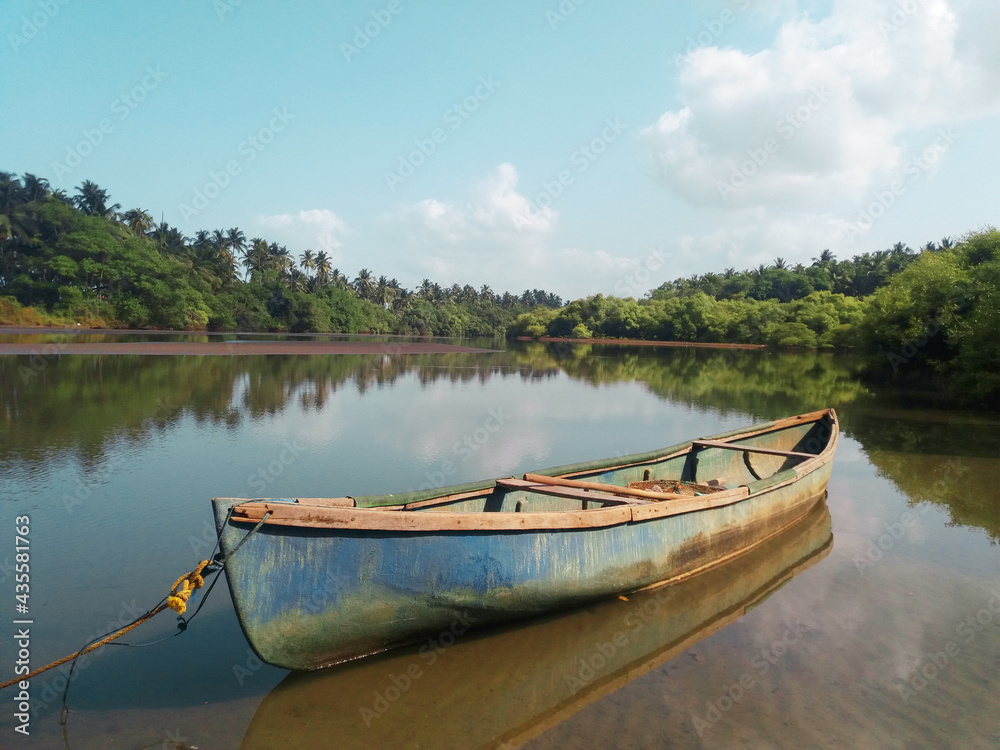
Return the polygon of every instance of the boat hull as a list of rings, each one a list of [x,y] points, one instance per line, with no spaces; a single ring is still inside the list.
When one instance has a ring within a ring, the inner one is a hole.
[[[324,748],[336,736],[338,748],[393,748],[410,746],[417,737],[425,748],[518,747],[599,699],[668,662],[704,638],[733,623],[795,577],[821,561],[832,547],[830,516],[824,503],[819,503],[801,522],[744,556],[678,583],[629,596],[626,601],[614,598],[554,616],[526,620],[517,625],[462,637],[451,647],[425,648],[425,643],[327,670],[289,675],[258,707],[241,746],[245,750],[260,748]]]
[[[590,527],[519,529],[412,530],[263,524],[226,563],[226,573],[240,622],[251,646],[263,661],[289,669],[304,670],[325,666],[427,638],[454,639],[466,629],[573,607],[594,600],[679,580],[757,547],[801,519],[823,497],[832,464],[825,459],[805,471],[785,470],[750,485],[748,496],[720,507]],[[223,553],[233,549],[253,527],[227,519],[232,500],[216,499],[214,505]],[[371,515],[398,512],[366,510]],[[359,511],[349,518],[366,517]]]

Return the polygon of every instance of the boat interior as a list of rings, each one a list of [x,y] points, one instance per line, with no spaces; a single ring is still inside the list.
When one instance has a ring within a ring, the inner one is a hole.
[[[757,490],[796,476],[796,468],[821,454],[829,443],[834,432],[831,418],[812,415],[812,420],[797,419],[791,424],[779,423],[761,431],[742,431],[729,437],[691,441],[653,454],[644,454],[588,464],[559,467],[534,474],[498,479],[485,486],[389,506],[377,503],[386,509],[426,512],[493,513],[544,512],[578,510],[690,500],[719,493],[748,495]],[[363,498],[353,498],[357,507],[374,507]]]

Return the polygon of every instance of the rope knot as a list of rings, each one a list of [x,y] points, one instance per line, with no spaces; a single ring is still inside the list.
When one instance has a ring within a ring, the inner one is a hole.
[[[167,606],[175,611],[180,615],[186,611],[187,603],[195,591],[204,585],[204,580],[201,574],[205,568],[211,564],[212,560],[203,560],[193,571],[180,577],[171,588],[171,592],[167,599]]]

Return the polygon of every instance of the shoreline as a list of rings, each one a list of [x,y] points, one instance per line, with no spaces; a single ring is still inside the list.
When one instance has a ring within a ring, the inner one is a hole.
[[[390,356],[411,354],[494,353],[498,350],[435,342],[400,342],[396,343],[361,341],[222,341],[216,342],[133,342],[18,344],[0,343],[0,356],[13,355],[43,356],[48,357],[67,355],[138,355],[161,356],[242,356],[277,355],[342,355],[349,354],[364,355],[379,354]]]
[[[251,331],[214,331],[192,330],[138,329],[31,326],[0,325],[0,335],[67,334],[102,335],[157,335],[180,336],[184,335],[217,337],[232,336],[292,337],[306,339],[321,337],[333,337],[366,339],[375,338],[390,338],[411,339],[418,338],[430,340],[457,340],[463,337],[447,336],[425,336],[401,334],[357,333],[324,332],[316,333],[311,332]]]
[[[545,343],[601,344],[612,344],[632,346],[703,348],[728,349],[748,349],[755,350],[768,348],[767,344],[714,343],[623,339],[591,338],[571,338],[541,337],[536,339],[529,337],[516,337],[517,341],[537,341]]]

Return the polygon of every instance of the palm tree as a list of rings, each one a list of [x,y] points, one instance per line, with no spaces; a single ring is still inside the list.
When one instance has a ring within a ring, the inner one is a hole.
[[[396,297],[396,292],[391,283],[384,275],[379,277],[373,293],[375,301],[382,305],[384,308],[389,309]]]
[[[212,230],[211,237],[211,243],[219,254],[229,249],[229,243],[225,231],[220,229]]]
[[[20,180],[12,173],[0,172],[0,247],[10,240],[27,243],[32,235],[31,219],[26,192]]]
[[[245,249],[242,264],[249,273],[250,280],[252,280],[267,269],[269,258],[268,246],[265,240],[259,237],[251,240],[250,245]]]
[[[276,243],[271,243],[268,248],[270,257],[271,266],[279,272],[279,274],[283,274],[292,266],[293,262],[286,246],[280,246]]]
[[[358,296],[362,299],[370,299],[374,296],[375,284],[368,269],[362,268],[359,272],[353,284]]]
[[[79,195],[73,200],[77,207],[87,215],[94,215],[108,218],[120,208],[120,204],[107,205],[107,201],[110,200],[108,192],[102,189],[95,183],[86,179],[77,189]]]
[[[298,269],[293,267],[288,270],[287,277],[290,292],[296,292],[304,286],[307,281],[307,277]]]
[[[330,259],[325,251],[319,251],[316,256],[315,261],[315,277],[317,281],[321,286],[327,283],[332,266],[331,267]]]
[[[217,258],[215,250],[208,243],[201,246],[193,246],[186,248],[184,253],[179,257],[195,276],[208,283],[213,290],[217,290],[222,285],[222,280],[217,273],[216,262]]]
[[[156,241],[160,251],[175,254],[182,254],[187,246],[187,239],[178,229],[171,227],[165,222],[162,222],[152,230],[150,237]]]
[[[306,249],[300,257],[300,265],[306,272],[314,270],[316,266],[314,256],[312,250]]]
[[[480,289],[479,296],[481,300],[489,302],[494,300],[494,294],[490,286],[484,284]]]
[[[199,230],[195,235],[193,242],[193,246],[199,249],[205,248],[211,245],[212,241],[207,230]]]
[[[143,208],[135,208],[125,212],[124,217],[125,223],[132,232],[137,236],[144,236],[154,227],[154,220]]]
[[[236,264],[235,249],[230,238],[230,234],[222,230],[217,229],[212,232],[210,243],[216,256],[216,259],[226,281],[229,281],[235,278],[236,270]]]
[[[424,277],[418,290],[418,295],[423,298],[429,300],[433,298],[433,292],[432,285],[429,279],[425,278]]]
[[[244,233],[238,228],[229,228],[226,235],[228,246],[234,259],[237,253],[241,253],[245,250],[246,240]]]
[[[953,248],[953,242],[950,237],[946,236],[941,239],[940,244],[941,250]],[[26,181],[27,179],[27,175],[25,175]],[[26,183],[27,186],[27,180]]]
[[[773,268],[781,270],[785,270],[789,267],[786,262],[783,258],[779,256],[779,257],[775,258]]]
[[[40,178],[30,173],[23,174],[23,197],[26,202],[42,201],[48,198],[50,191],[50,187],[48,181],[44,178]]]
[[[813,258],[813,266],[824,266],[835,261],[835,255],[830,249],[824,249],[819,256]]]

